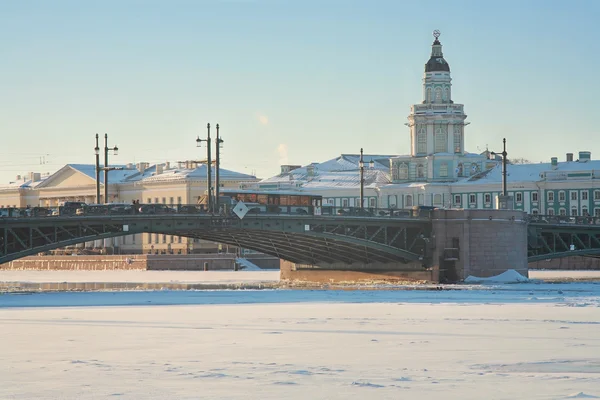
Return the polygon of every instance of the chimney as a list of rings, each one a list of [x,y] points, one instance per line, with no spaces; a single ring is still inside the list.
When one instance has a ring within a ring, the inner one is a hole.
[[[306,167],[307,171],[307,175],[310,176],[314,176],[314,165],[310,165]]]
[[[159,175],[163,173],[163,165],[161,164],[156,164],[156,175]]]
[[[145,162],[141,162],[137,164],[136,163],[137,170],[141,173],[142,173],[148,168],[149,164]]]
[[[17,175],[16,178],[17,181],[20,181],[21,179],[21,175]]]
[[[165,170],[169,170],[170,168],[170,162],[166,161],[168,162],[165,162],[164,168]]]
[[[566,161],[568,162],[572,162],[573,160],[573,153],[566,153]]]
[[[552,169],[557,169],[558,163],[558,158],[556,157],[552,157],[551,160],[551,165]]]
[[[135,168],[134,167],[132,163],[128,163],[127,165],[126,163],[126,168],[127,170],[131,170]]]
[[[591,160],[591,152],[587,151],[580,151],[579,154],[579,162],[587,162]]]

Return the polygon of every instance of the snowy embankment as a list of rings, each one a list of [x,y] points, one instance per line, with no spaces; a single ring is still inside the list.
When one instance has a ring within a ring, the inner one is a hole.
[[[170,282],[177,283],[241,283],[264,282],[279,282],[279,270],[243,271],[152,271],[126,270],[98,271],[32,271],[26,270],[10,271],[0,271],[0,282],[99,282],[166,283]]]

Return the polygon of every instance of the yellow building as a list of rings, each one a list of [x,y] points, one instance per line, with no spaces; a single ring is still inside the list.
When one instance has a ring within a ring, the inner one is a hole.
[[[108,203],[131,203],[135,200],[143,204],[156,203],[173,205],[184,204],[197,204],[200,198],[206,194],[207,166],[192,161],[177,163],[164,163],[151,166],[147,163],[143,163],[114,166],[123,169],[108,171]],[[42,176],[38,173],[31,173],[7,185],[0,186],[0,208],[9,207],[25,207],[29,206],[56,207],[66,201],[83,201],[89,204],[96,204],[96,179],[95,166],[88,164],[68,164],[51,175]],[[214,243],[169,235],[149,234],[137,234],[108,240],[98,243],[86,243],[85,248],[114,248],[123,253],[152,253],[181,254],[216,251],[218,246]],[[258,181],[257,177],[220,168],[220,187],[225,188],[239,188],[241,184]],[[104,203],[104,172],[100,176],[100,203]],[[215,172],[213,167],[213,187]]]

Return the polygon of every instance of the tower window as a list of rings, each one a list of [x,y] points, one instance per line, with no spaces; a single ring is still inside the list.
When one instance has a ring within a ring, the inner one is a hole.
[[[408,170],[408,165],[405,163],[401,163],[403,164],[400,164],[398,172],[398,179],[401,180],[407,180],[409,171]]]
[[[442,177],[447,177],[448,175],[448,163],[446,162],[442,162],[439,169],[439,176]]]
[[[427,152],[427,140],[426,131],[425,127],[421,127],[418,132],[417,139],[417,152],[418,154],[422,154]]]
[[[436,127],[435,142],[435,152],[437,153],[446,152],[447,148],[446,137],[444,130],[442,127],[438,127],[437,129]]]
[[[436,103],[440,103],[442,100],[442,89],[438,87],[438,88],[435,89],[435,101]]]
[[[417,178],[424,178],[424,168],[423,164],[419,164],[417,167]]]
[[[461,141],[462,137],[461,133],[461,129],[460,125],[455,125],[454,128],[454,152],[457,153],[461,153]]]

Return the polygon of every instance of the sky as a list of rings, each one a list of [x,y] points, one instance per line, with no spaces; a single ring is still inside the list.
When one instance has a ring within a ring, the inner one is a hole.
[[[196,137],[206,138],[206,125],[220,123],[222,167],[265,178],[279,173],[279,164],[307,165],[364,149],[366,154],[409,154],[410,138],[406,124],[411,104],[421,103],[423,69],[430,55],[433,29],[440,29],[445,58],[451,66],[454,102],[464,104],[470,125],[465,130],[466,151],[500,150],[505,136],[509,158],[525,158],[534,162],[549,161],[553,155],[564,161],[566,152],[591,151],[593,159],[600,155],[596,117],[600,84],[595,73],[600,63],[595,27],[600,11],[600,1],[583,1],[399,1],[308,0],[300,1],[250,0],[197,1],[111,0],[82,2],[78,0],[0,0],[0,182],[7,182],[26,172],[53,172],[68,163],[94,163],[95,134],[109,133],[109,147],[118,146],[119,154],[108,159],[111,164],[176,161],[206,158],[206,148],[196,148]]]

